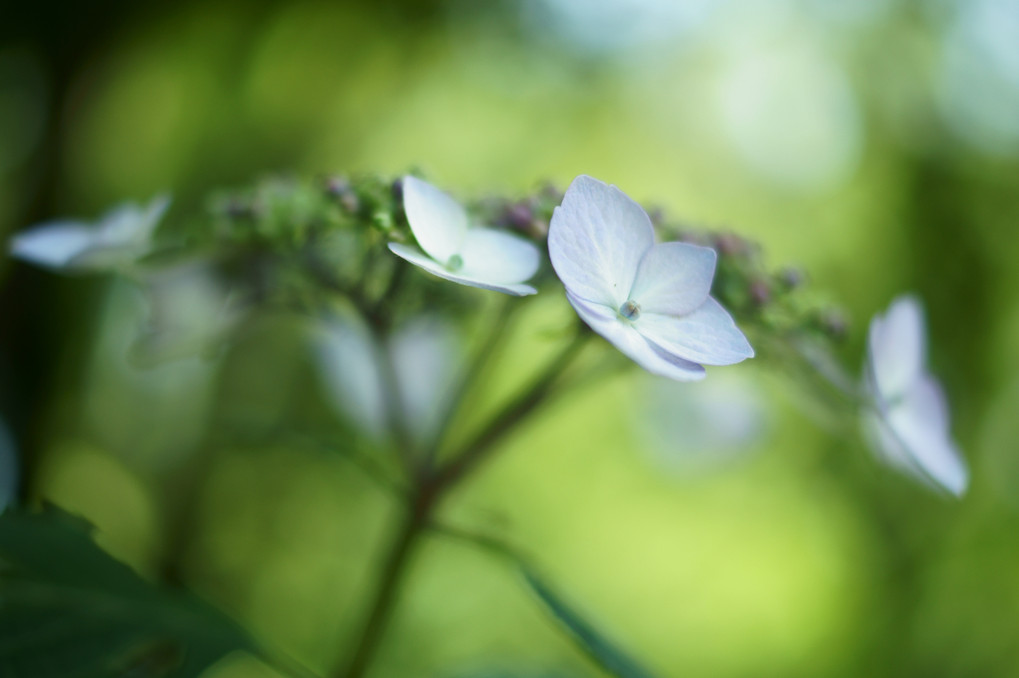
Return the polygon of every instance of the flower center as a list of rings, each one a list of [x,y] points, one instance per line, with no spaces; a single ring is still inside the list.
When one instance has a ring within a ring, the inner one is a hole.
[[[639,304],[632,300],[627,300],[619,309],[619,314],[628,320],[635,321],[640,315],[640,308]]]
[[[456,272],[460,270],[463,265],[463,259],[459,254],[455,254],[450,257],[446,264],[446,268],[451,272]]]

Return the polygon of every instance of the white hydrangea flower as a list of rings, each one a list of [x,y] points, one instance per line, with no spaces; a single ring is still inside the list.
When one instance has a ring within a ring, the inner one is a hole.
[[[433,439],[438,431],[462,351],[455,330],[434,317],[419,317],[404,324],[382,344],[375,341],[362,321],[352,314],[330,316],[313,337],[315,352],[327,393],[336,408],[374,440],[383,441],[391,433],[386,392],[385,360],[392,361],[399,408],[398,413],[412,440],[419,445]]]
[[[149,251],[153,232],[169,206],[171,200],[165,195],[159,195],[143,207],[134,203],[125,203],[106,212],[95,225],[73,220],[47,222],[15,235],[10,242],[10,252],[13,256],[49,269],[70,272],[96,271],[130,264]]]
[[[567,191],[561,205],[555,209],[549,229],[548,243],[551,263],[566,289],[567,297],[583,321],[647,371],[682,381],[701,380],[705,375],[704,365],[729,365],[751,357],[755,353],[726,310],[709,295],[717,256],[713,249],[677,242],[655,244],[653,224],[644,210],[616,187],[583,175],[576,178]]]
[[[140,365],[149,366],[194,355],[212,356],[222,345],[224,339],[245,315],[245,308],[226,282],[220,276],[209,261],[199,259],[147,271],[140,281],[147,314],[139,335],[130,348],[132,359]]]
[[[960,452],[950,436],[948,407],[944,393],[939,383],[926,369],[926,331],[921,304],[911,295],[896,298],[885,315],[876,315],[870,323],[864,386],[873,401],[863,417],[864,430],[875,452],[889,463],[930,485],[943,488],[956,496],[963,494],[968,484],[968,470]]]
[[[536,289],[523,283],[535,274],[539,265],[539,253],[535,246],[523,239],[499,230],[470,226],[468,214],[455,200],[431,184],[412,176],[403,178],[403,199],[408,223],[421,249],[398,243],[390,243],[389,248],[393,253],[436,276],[462,284],[519,296],[534,294]]]

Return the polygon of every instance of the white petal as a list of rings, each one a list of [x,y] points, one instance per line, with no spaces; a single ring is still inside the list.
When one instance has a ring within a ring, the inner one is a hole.
[[[456,272],[463,276],[496,284],[514,284],[526,281],[536,273],[539,265],[539,251],[533,244],[519,237],[497,230],[482,228],[471,228],[467,232],[460,254],[463,262],[462,268]]]
[[[336,409],[375,440],[385,439],[387,427],[387,419],[379,357],[369,331],[359,319],[351,315],[331,317],[313,337],[315,352],[326,391]]]
[[[420,179],[409,175],[404,177],[402,185],[404,206],[409,225],[418,243],[424,251],[434,259],[445,264],[454,255],[459,253],[468,227],[468,217],[466,212],[456,201],[436,187]]]
[[[957,496],[963,494],[968,482],[968,471],[960,453],[950,437],[947,406],[941,387],[935,379],[928,375],[924,375],[915,381],[900,404],[892,408],[887,415],[888,422],[917,466],[932,480]]]
[[[171,204],[171,196],[167,193],[163,193],[157,195],[151,200],[146,208],[145,218],[150,225],[150,233],[154,228],[162,219]]]
[[[654,243],[653,225],[642,208],[617,188],[582,174],[568,188],[561,205],[555,208],[549,228],[548,243],[550,259],[556,273],[573,297],[618,308],[625,302],[634,282],[640,260]]]
[[[100,244],[115,246],[134,242],[148,237],[145,231],[146,221],[145,212],[136,203],[127,203],[117,206],[105,213],[99,222],[98,229]]]
[[[498,284],[472,278],[450,272],[445,267],[415,248],[398,243],[389,243],[389,249],[396,255],[436,276],[465,285],[496,291],[516,296],[524,296],[534,294],[538,291],[529,285],[519,284]]]
[[[96,234],[93,229],[79,222],[50,222],[18,234],[11,239],[10,246],[11,255],[29,262],[54,269],[65,268],[74,257],[80,254],[96,240]]]
[[[714,298],[708,297],[706,301],[692,313],[679,317],[642,312],[634,324],[635,328],[652,343],[668,352],[691,361],[711,365],[727,365],[740,362],[755,355],[753,350],[726,310]]]
[[[436,321],[433,316],[414,320],[402,327],[390,339],[389,348],[396,374],[405,423],[412,438],[419,443],[426,443],[432,440],[438,430],[453,383],[457,356],[461,355],[456,334],[451,327]]]
[[[670,354],[656,347],[646,340],[628,323],[619,318],[616,310],[602,304],[587,302],[568,293],[567,298],[580,316],[592,329],[611,343],[623,353],[649,372],[681,381],[693,381],[703,379],[706,372],[702,366]]]
[[[717,255],[713,249],[684,243],[670,242],[655,245],[647,251],[640,262],[633,287],[628,297],[639,304],[642,312],[670,315],[683,315],[691,312],[703,304],[709,294],[715,270]]]
[[[133,251],[143,254],[149,249],[153,232],[169,207],[170,197],[164,193],[153,198],[147,206],[142,207],[132,203],[127,203],[114,208],[102,217],[99,228],[100,242],[112,246],[130,246]]]
[[[918,301],[909,295],[897,298],[884,316],[878,315],[872,320],[869,331],[868,349],[871,369],[879,393],[885,400],[893,400],[903,395],[921,374],[925,360],[926,335],[922,310]]]

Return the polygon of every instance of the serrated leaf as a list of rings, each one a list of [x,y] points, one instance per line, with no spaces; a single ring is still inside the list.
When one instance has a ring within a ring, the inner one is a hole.
[[[523,568],[524,577],[527,583],[548,610],[574,639],[585,653],[606,671],[619,678],[653,678],[651,674],[623,652],[554,591],[530,569]]]
[[[87,523],[52,508],[42,513],[8,512],[0,516],[0,674],[6,678],[192,678],[233,650],[257,651],[252,640],[244,630],[226,616],[193,596],[156,587],[100,549],[93,541]]]

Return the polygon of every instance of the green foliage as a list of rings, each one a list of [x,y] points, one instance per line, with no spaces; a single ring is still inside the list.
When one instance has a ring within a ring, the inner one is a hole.
[[[236,650],[256,650],[252,639],[229,618],[191,595],[157,588],[97,547],[85,523],[53,508],[38,514],[9,511],[0,517],[0,674],[9,678],[100,678],[110,676],[138,678],[184,678],[196,676],[226,654]]]
[[[530,569],[524,568],[524,579],[544,605],[573,637],[585,652],[605,670],[618,678],[652,678],[652,675],[624,653],[572,607],[567,603]]]

